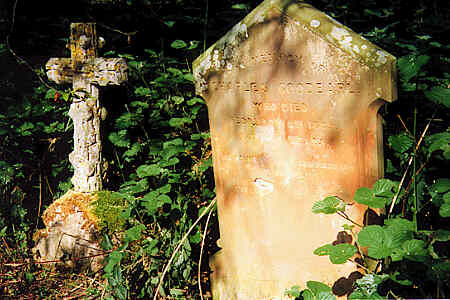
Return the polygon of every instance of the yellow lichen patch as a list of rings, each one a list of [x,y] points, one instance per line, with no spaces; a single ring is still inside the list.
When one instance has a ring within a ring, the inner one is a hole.
[[[86,221],[82,228],[88,228],[92,225],[98,227],[99,220],[92,211],[92,206],[91,208],[90,203],[98,199],[97,198],[96,194],[77,192],[69,190],[67,193],[60,198],[56,200],[48,207],[44,213],[42,218],[46,227],[51,226],[52,223],[57,222],[63,222],[70,214],[77,213],[82,213]]]

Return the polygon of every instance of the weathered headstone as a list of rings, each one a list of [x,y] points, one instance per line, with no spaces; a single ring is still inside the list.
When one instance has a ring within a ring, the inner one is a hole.
[[[211,259],[213,295],[215,299],[281,299],[285,290],[295,284],[303,285],[309,280],[321,281],[332,285],[338,278],[347,276],[358,268],[354,264],[332,265],[327,257],[314,256],[313,252],[317,247],[334,242],[346,221],[334,215],[313,215],[311,211],[313,203],[326,197],[336,195],[351,204],[355,191],[360,187],[370,187],[383,173],[383,158],[381,121],[377,111],[384,102],[396,100],[395,58],[328,16],[309,5],[298,1],[280,0],[266,0],[195,61],[193,67],[197,93],[207,100],[210,123],[219,220],[221,250]],[[356,222],[362,223],[365,207],[355,203],[347,207],[346,212]]]
[[[117,85],[127,80],[127,65],[124,59],[118,58],[97,58],[97,49],[103,41],[98,40],[94,23],[72,23],[71,28],[71,33],[69,45],[71,52],[71,58],[51,58],[46,65],[48,78],[58,83],[73,83],[74,96],[68,113],[74,124],[74,150],[68,157],[74,168],[74,175],[72,179],[73,189],[52,203],[44,213],[43,218],[46,228],[37,232],[35,236],[36,247],[34,248],[41,260],[54,261],[66,255],[79,266],[98,270],[101,266],[100,262],[102,257],[97,256],[102,253],[99,243],[97,220],[91,211],[90,203],[97,198],[93,193],[102,190],[102,179],[103,165],[101,152],[102,144],[100,133],[100,123],[106,112],[100,105],[98,86]]]

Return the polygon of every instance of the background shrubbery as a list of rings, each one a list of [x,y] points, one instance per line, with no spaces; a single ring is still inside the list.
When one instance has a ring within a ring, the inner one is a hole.
[[[0,296],[13,298],[21,295],[30,299],[79,294],[96,298],[107,293],[121,299],[152,296],[165,265],[184,234],[214,197],[214,187],[207,114],[204,100],[195,96],[191,66],[193,60],[260,2],[191,0],[43,1],[3,0],[0,6]],[[359,282],[357,292],[383,296],[449,298],[449,225],[450,191],[449,166],[450,152],[449,109],[450,103],[449,12],[442,1],[330,1],[320,0],[312,4],[398,57],[399,100],[383,109],[385,141],[386,175],[393,183],[388,190],[372,191],[377,207],[386,205],[388,212],[393,196],[397,196],[390,218],[397,221],[389,221],[381,230],[389,230],[395,222],[407,226],[408,240],[414,240],[421,258],[404,255],[398,261],[394,248],[374,257],[381,260],[375,274]],[[104,278],[42,269],[42,264],[31,264],[32,233],[42,225],[39,216],[50,203],[70,188],[71,167],[68,158],[72,145],[72,124],[68,114],[70,87],[56,86],[46,81],[43,66],[49,57],[69,57],[66,47],[70,22],[97,22],[99,34],[108,42],[100,55],[127,58],[129,66],[129,80],[126,86],[101,90],[102,101],[109,113],[104,125],[104,155],[109,165],[105,185],[108,190],[117,192],[107,196],[127,206],[120,217],[124,224],[118,232],[105,231],[103,245],[109,252]],[[171,297],[194,298],[199,296],[197,270],[205,220],[196,227],[175,258],[163,284],[162,293]],[[206,238],[204,259],[216,250],[215,241],[218,237],[217,219],[214,214]],[[322,286],[310,282],[305,297],[319,297]],[[203,291],[208,291],[208,268],[206,262],[202,268]],[[395,190],[401,180],[401,190]],[[294,289],[293,295],[302,294]]]

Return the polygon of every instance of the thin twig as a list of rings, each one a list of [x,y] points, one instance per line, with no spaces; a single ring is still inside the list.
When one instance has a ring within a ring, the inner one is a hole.
[[[31,262],[15,263],[7,263],[3,264],[4,266],[15,267],[19,267],[34,264],[42,264],[57,263],[61,263],[65,261],[63,260],[50,260],[48,261],[35,261]],[[75,261],[91,258],[106,255],[112,252],[112,250],[108,251],[105,251],[101,253],[87,256],[81,257],[76,257],[68,260]]]
[[[158,293],[164,279],[165,275],[169,268],[176,254],[179,250],[188,236],[195,227],[203,217],[206,213],[207,211],[211,209],[216,202],[216,198],[214,198],[208,206],[189,229],[180,241],[177,246],[164,269],[162,274],[158,285],[155,291],[154,297],[153,300],[157,300]]]
[[[398,186],[397,192],[394,197],[391,204],[388,215],[388,219],[392,212],[395,204],[400,193],[401,189],[402,186],[405,179],[410,166],[413,160],[414,156],[411,156],[408,162],[406,169]],[[417,146],[415,148],[416,152],[422,142],[425,135],[428,130],[430,125],[433,118],[431,118],[427,124],[419,140],[416,145]]]
[[[337,211],[337,214],[342,217],[348,221],[349,221],[355,225],[361,228],[363,228],[363,226],[357,223],[350,218],[346,213],[341,211]]]
[[[208,215],[204,230],[203,235],[200,252],[200,256],[198,266],[198,282],[201,300],[203,300],[203,297],[201,283],[201,268],[203,252],[205,239],[206,239],[207,231],[209,223],[210,218],[213,211],[213,209],[211,209]]]

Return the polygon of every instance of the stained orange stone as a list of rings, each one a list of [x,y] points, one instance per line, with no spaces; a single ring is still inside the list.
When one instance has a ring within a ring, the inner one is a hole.
[[[301,1],[266,0],[194,62],[194,73],[197,93],[206,99],[209,113],[220,230],[220,251],[211,258],[213,294],[214,299],[282,299],[285,290],[294,285],[304,286],[308,279],[332,284],[356,270],[355,264],[332,265],[327,257],[320,257],[313,254],[314,249],[337,240],[343,225],[349,222],[335,215],[316,215],[311,212],[313,203],[327,196],[337,196],[352,204],[346,208],[346,213],[361,224],[366,207],[351,202],[354,192],[360,187],[371,186],[383,173],[382,129],[378,109],[384,102],[396,100],[395,58],[326,15]]]

